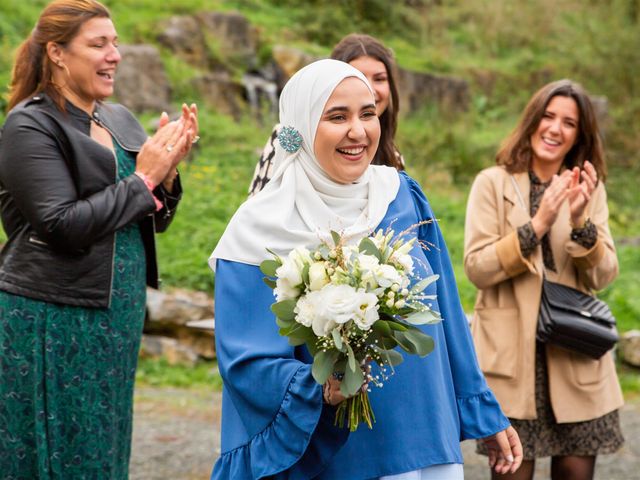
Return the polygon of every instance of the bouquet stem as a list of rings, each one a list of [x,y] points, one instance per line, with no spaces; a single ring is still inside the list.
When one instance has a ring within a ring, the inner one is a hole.
[[[358,394],[343,401],[337,408],[334,424],[342,428],[347,426],[351,432],[356,431],[360,423],[366,423],[369,429],[372,429],[375,422],[375,417],[369,399],[367,390],[361,390]]]

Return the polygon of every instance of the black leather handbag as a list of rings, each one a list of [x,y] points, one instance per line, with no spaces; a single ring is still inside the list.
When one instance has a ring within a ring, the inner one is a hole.
[[[543,279],[541,302],[536,337],[538,341],[554,345],[586,355],[598,360],[618,342],[618,335],[615,319],[606,303],[582,292],[573,288]]]
[[[606,303],[571,287],[549,281],[543,277],[542,291],[536,338],[540,342],[550,344],[583,354],[596,359],[600,358],[616,344],[619,339],[615,319]],[[514,176],[511,174],[510,178],[522,208],[526,211],[526,205]]]

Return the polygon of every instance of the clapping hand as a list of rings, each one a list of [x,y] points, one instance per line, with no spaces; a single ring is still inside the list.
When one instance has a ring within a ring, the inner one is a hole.
[[[562,174],[553,176],[550,184],[545,191],[541,200],[538,210],[532,220],[532,225],[537,237],[542,238],[550,229],[555,222],[561,207],[570,194],[570,186],[574,175],[571,170],[565,170]]]
[[[185,141],[181,143],[181,147],[177,152],[178,163],[184,159],[189,153],[192,147],[199,139],[198,111],[196,103],[188,107],[183,102],[182,109],[182,114],[178,122],[182,123],[182,133],[185,137]],[[177,174],[175,166],[168,171],[162,182],[166,190],[172,191],[173,182]],[[169,117],[164,112],[159,121],[159,130],[169,123]]]
[[[590,198],[597,185],[598,179],[597,173],[594,167],[589,161],[585,161],[582,170],[578,167],[574,167],[571,171],[571,180],[569,185],[568,196],[570,211],[572,225],[577,226],[584,223],[584,212]]]

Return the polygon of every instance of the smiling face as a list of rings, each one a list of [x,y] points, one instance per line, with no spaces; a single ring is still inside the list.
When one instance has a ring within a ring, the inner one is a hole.
[[[578,107],[574,98],[562,96],[554,96],[548,104],[537,128],[530,138],[533,154],[533,171],[540,170],[557,172],[562,164],[565,157],[575,143],[578,135],[579,123],[579,116]]]
[[[380,135],[380,126],[374,102],[374,97],[363,81],[355,77],[350,77],[343,80],[334,90],[324,107],[316,132],[314,143],[314,152],[320,166],[330,178],[336,182],[344,184],[351,183],[361,177],[373,159],[378,146]]]
[[[54,81],[61,86],[63,95],[70,101],[89,113],[93,111],[94,102],[108,97],[113,94],[115,72],[121,57],[118,51],[117,35],[114,25],[109,18],[97,17],[86,21],[79,30],[77,35],[67,44],[63,46],[52,45],[49,49],[49,55],[56,66],[54,70]]]
[[[348,63],[363,73],[369,82],[375,93],[376,111],[377,115],[381,116],[385,111],[389,105],[390,97],[390,88],[387,70],[384,63],[371,56],[361,56]]]

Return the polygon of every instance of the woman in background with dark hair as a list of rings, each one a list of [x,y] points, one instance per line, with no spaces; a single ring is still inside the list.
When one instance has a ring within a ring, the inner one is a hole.
[[[404,170],[404,161],[395,143],[395,138],[399,108],[399,98],[397,88],[397,72],[395,60],[392,52],[379,41],[372,36],[361,34],[350,34],[345,37],[334,47],[330,58],[349,63],[363,73],[369,82],[375,93],[376,111],[380,121],[381,133],[379,146],[372,164],[390,166],[400,170]],[[276,124],[257,164],[249,189],[250,196],[255,195],[267,184],[273,173],[273,162],[280,125]]]
[[[552,456],[551,475],[554,480],[588,480],[594,477],[596,455],[615,452],[623,442],[618,415],[623,400],[611,351],[598,360],[536,341],[536,331],[543,277],[588,293],[603,289],[618,275],[618,262],[608,223],[608,211],[604,181],[606,174],[605,158],[595,115],[589,97],[579,85],[566,79],[545,85],[530,100],[519,123],[497,154],[497,165],[482,171],[476,178],[469,197],[466,218],[464,263],[467,276],[478,288],[472,331],[481,368],[522,441],[525,461],[519,471],[498,478],[533,479],[536,458]]]
[[[145,284],[158,287],[154,233],[164,231],[171,221],[182,193],[175,166],[187,155],[197,134],[196,106],[183,107],[181,119],[170,122],[166,114],[161,115],[159,131],[150,138],[125,106],[103,103],[113,92],[114,78],[119,61],[118,38],[108,10],[95,0],[55,0],[44,9],[33,31],[18,50],[12,78],[8,114],[0,140],[0,213],[8,239],[0,254],[0,476],[4,479],[128,479],[134,381],[145,310]]]

